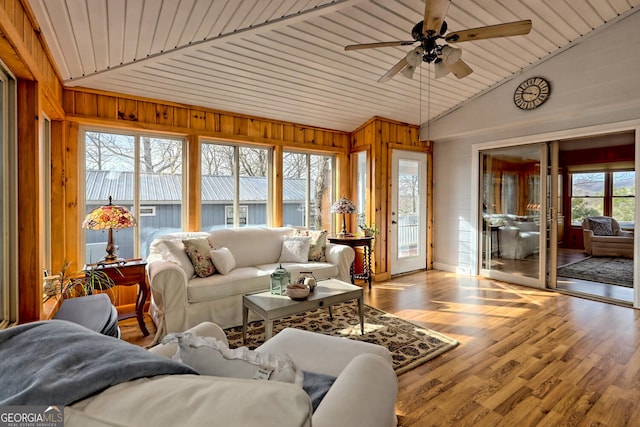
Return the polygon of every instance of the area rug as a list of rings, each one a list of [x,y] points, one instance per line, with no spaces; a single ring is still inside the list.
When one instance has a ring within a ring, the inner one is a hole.
[[[392,354],[394,370],[398,375],[426,362],[441,354],[457,345],[457,341],[437,332],[411,323],[391,314],[367,305],[364,305],[365,334],[361,336],[357,304],[354,301],[333,305],[333,320],[329,320],[329,311],[325,308],[286,317],[274,322],[274,335],[286,327],[290,327],[379,344],[388,348]],[[253,349],[263,343],[265,329],[263,321],[249,322],[246,347]],[[231,348],[242,346],[242,327],[233,327],[225,330]]]
[[[617,257],[590,257],[583,260],[558,268],[557,272],[557,276],[579,279],[627,287],[633,287],[633,259]]]

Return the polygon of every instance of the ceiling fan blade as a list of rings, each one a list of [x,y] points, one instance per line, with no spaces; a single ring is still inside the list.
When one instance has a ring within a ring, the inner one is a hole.
[[[363,49],[384,47],[412,45],[417,41],[413,40],[411,41],[398,41],[382,42],[359,44],[349,45],[345,46],[344,50],[346,51]]]
[[[462,79],[472,73],[474,71],[461,59],[452,64],[447,63],[443,61],[445,65],[451,73],[455,75],[458,79]]]
[[[428,35],[439,34],[448,9],[450,4],[450,0],[426,0],[425,5],[425,11],[423,25],[423,34]]]
[[[407,61],[406,57],[404,57],[388,71],[382,76],[377,81],[381,83],[389,80],[401,71],[407,66],[409,65]]]
[[[464,30],[452,32],[445,37],[446,42],[452,43],[493,38],[505,37],[528,34],[532,28],[532,24],[531,20],[524,20],[514,22],[487,26]]]

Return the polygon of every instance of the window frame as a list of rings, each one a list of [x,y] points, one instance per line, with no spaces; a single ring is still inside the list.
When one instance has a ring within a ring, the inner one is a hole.
[[[622,169],[611,170],[569,171],[568,173],[569,183],[568,187],[569,191],[569,211],[570,217],[569,222],[572,227],[581,227],[581,221],[578,223],[574,222],[573,213],[573,199],[593,200],[597,199],[602,201],[603,210],[599,215],[613,217],[613,200],[617,198],[631,198],[635,199],[635,190],[634,195],[616,196],[614,194],[614,174],[621,172],[631,172],[635,173],[635,169],[626,168]],[[574,176],[579,174],[604,174],[604,190],[602,196],[573,196],[574,186]]]
[[[132,215],[137,219],[144,215],[140,215],[140,206],[148,206],[148,201],[144,205],[140,199],[140,176],[142,172],[140,166],[140,153],[141,141],[143,137],[181,141],[182,145],[181,152],[182,171],[181,175],[182,189],[180,230],[185,230],[188,222],[187,183],[188,173],[185,169],[188,157],[188,144],[186,136],[160,133],[149,131],[139,131],[132,129],[128,129],[92,126],[81,126],[78,133],[79,143],[81,149],[80,170],[81,181],[79,191],[81,198],[79,205],[82,220],[86,214],[86,208],[87,204],[86,195],[86,133],[90,132],[111,134],[134,138],[133,157],[133,204],[131,208]],[[141,238],[142,228],[139,224],[133,228],[133,258],[141,257]],[[80,262],[86,263],[84,246],[86,246],[86,231],[82,228],[79,256]]]

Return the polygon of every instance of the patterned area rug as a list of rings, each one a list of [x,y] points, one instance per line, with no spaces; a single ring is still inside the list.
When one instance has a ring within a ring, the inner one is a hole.
[[[633,288],[633,259],[614,257],[590,257],[583,260],[558,268],[557,275],[559,276],[579,279]]]
[[[386,347],[392,352],[394,369],[398,375],[426,362],[431,359],[456,346],[457,341],[439,333],[413,324],[390,314],[367,305],[364,305],[365,334],[361,335],[358,315],[357,304],[354,301],[333,305],[333,321],[329,319],[329,311],[325,308],[287,317],[274,322],[274,335],[286,327],[291,327],[378,344]],[[253,349],[264,342],[264,321],[253,321],[248,326],[247,342],[246,346]],[[242,346],[242,327],[233,327],[225,330],[231,348]]]

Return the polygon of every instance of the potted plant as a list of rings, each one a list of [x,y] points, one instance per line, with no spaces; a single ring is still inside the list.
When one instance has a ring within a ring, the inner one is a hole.
[[[364,236],[367,237],[375,237],[378,233],[379,235],[379,230],[376,224],[374,222],[370,225],[363,223],[358,226],[362,231]]]
[[[69,268],[71,264],[65,261],[63,267],[58,275],[50,276],[45,277],[45,281],[43,291],[43,303],[59,295],[64,299],[89,295],[93,294],[95,290],[108,290],[116,285],[112,278],[108,276],[106,272],[97,268],[97,265],[92,265],[88,269],[74,272],[70,272]]]

